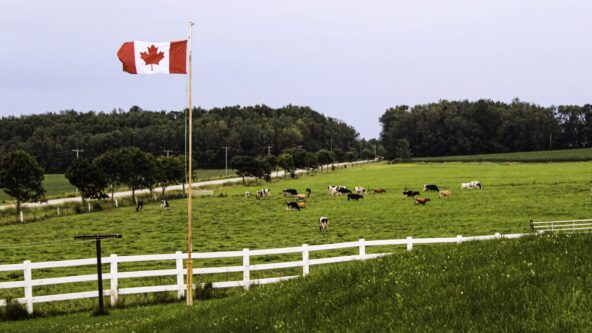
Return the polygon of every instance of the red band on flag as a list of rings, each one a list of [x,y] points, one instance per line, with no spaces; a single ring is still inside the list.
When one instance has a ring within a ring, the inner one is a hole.
[[[182,41],[174,41],[170,43],[170,56],[169,69],[170,73],[181,74],[187,74],[186,63],[187,51],[186,53],[187,45],[187,39]]]
[[[137,74],[135,61],[134,48],[134,42],[125,42],[120,48],[117,54],[119,58],[123,65],[123,70],[131,74]]]

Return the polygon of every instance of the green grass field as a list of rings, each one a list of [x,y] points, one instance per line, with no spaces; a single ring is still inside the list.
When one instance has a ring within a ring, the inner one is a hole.
[[[52,197],[61,197],[74,196],[75,192],[75,188],[70,184],[63,174],[46,174],[43,183],[43,185],[47,192],[45,196]],[[4,191],[0,190],[0,202],[4,201],[8,201],[13,200]]]
[[[586,162],[566,163],[465,163],[375,164],[338,170],[324,174],[277,181],[255,187],[230,186],[217,188],[214,193],[228,196],[194,199],[194,251],[215,251],[297,246],[304,243],[313,244],[344,242],[364,238],[369,240],[414,237],[430,237],[528,232],[528,220],[544,220],[590,218],[592,210],[592,163]],[[94,244],[73,241],[74,234],[119,233],[125,238],[103,243],[103,253],[123,255],[169,253],[186,249],[186,206],[183,200],[173,200],[169,210],[161,210],[157,204],[147,205],[142,213],[137,213],[130,207],[101,212],[50,219],[41,222],[0,226],[0,263],[18,263],[24,260],[43,261],[94,257]],[[452,197],[439,199],[434,193],[425,195],[433,200],[425,206],[414,206],[411,199],[401,199],[403,188],[420,189],[424,183],[433,183],[453,191]],[[388,193],[379,195],[369,194],[360,202],[348,201],[342,197],[329,197],[326,189],[328,185],[364,186],[368,188],[384,187]],[[307,187],[313,190],[310,207],[300,212],[286,212],[283,205],[288,199],[278,193],[289,186],[303,192]],[[35,312],[48,314],[79,311],[93,306],[93,300],[36,304]],[[35,294],[83,291],[94,289],[94,283],[35,288]],[[35,272],[34,278],[93,273],[93,267]],[[272,190],[272,196],[261,200],[245,199],[243,193],[267,186]],[[331,222],[329,234],[320,235],[318,231],[319,216],[328,216]],[[479,179],[483,185],[483,190],[459,190],[460,183]],[[162,262],[152,265],[127,265],[120,270],[168,268]],[[130,279],[119,282],[122,288],[146,284],[145,280]],[[0,298],[21,296],[21,291],[0,290]],[[2,273],[0,280],[20,279],[20,273]],[[146,302],[140,297],[128,297],[124,303],[130,305]],[[289,275],[295,272],[285,271],[259,272],[276,276]],[[222,259],[206,263],[198,262],[197,266],[231,263]],[[153,281],[160,284],[174,283],[174,278],[164,279]],[[285,261],[290,256],[277,256],[264,260]],[[214,278],[229,280],[238,277],[227,275]],[[208,281],[209,277],[199,277],[199,281]]]
[[[388,257],[362,262],[350,263],[312,271],[310,277],[280,284],[257,287],[248,292],[218,300],[198,301],[190,309],[181,303],[155,305],[112,310],[109,316],[93,317],[86,313],[13,322],[0,322],[0,332],[252,332],[256,331],[303,332],[557,332],[587,332],[592,324],[589,310],[592,306],[592,252],[588,250],[592,240],[591,235],[573,235],[555,236],[547,235],[515,240],[486,241],[447,245],[418,246],[411,252],[401,252]]]
[[[63,174],[46,174],[43,183],[43,185],[46,190],[46,198],[51,199],[51,198],[72,197],[77,195],[74,188],[64,176]],[[224,169],[205,169],[205,170],[196,170],[197,181],[223,178],[227,177]],[[10,201],[13,199],[4,192],[0,190],[0,203],[4,201]],[[234,170],[228,170],[228,177],[232,177],[236,176]],[[127,191],[127,187],[120,187],[117,191]]]
[[[454,161],[463,162],[537,162],[584,161],[592,161],[592,148],[584,148],[582,149],[552,150],[548,151],[519,152],[513,153],[487,154],[437,157],[413,158],[413,161],[422,162],[450,162]]]

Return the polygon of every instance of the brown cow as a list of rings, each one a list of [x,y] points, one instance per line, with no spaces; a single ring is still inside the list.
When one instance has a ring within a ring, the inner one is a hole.
[[[380,193],[386,193],[386,190],[381,188],[376,188],[378,189],[373,189],[373,192],[377,194]]]
[[[428,198],[417,198],[414,203],[416,205],[424,205],[431,200]]]
[[[298,201],[300,202],[297,202],[298,207],[301,208],[307,208],[307,203],[302,201]]]
[[[439,196],[440,198],[445,197],[450,197],[452,195],[452,191],[448,190],[441,190],[443,191],[439,191]]]

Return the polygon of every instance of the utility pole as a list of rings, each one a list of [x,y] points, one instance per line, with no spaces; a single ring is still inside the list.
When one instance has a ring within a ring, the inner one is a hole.
[[[377,157],[377,144],[374,144],[374,155],[376,159]]]
[[[84,150],[76,148],[76,149],[71,150],[76,153],[76,159],[80,158],[79,157],[79,153],[81,152],[84,152]],[[78,192],[78,190],[76,186],[75,191],[77,194]]]
[[[333,152],[333,140],[331,137],[330,142],[330,151]]]
[[[84,150],[76,148],[77,149],[72,149],[72,151],[76,153],[76,157],[77,159],[79,158],[79,154],[80,152],[84,152]]]
[[[223,146],[225,147],[221,147],[225,149],[225,174],[227,177],[228,173],[228,149],[229,147],[227,146]]]
[[[270,150],[273,146],[269,145],[267,146],[266,146],[268,151],[267,154],[270,155],[271,155]]]
[[[167,158],[169,157],[169,153],[172,152],[173,152],[173,150],[169,150],[165,149],[163,150],[166,154]]]

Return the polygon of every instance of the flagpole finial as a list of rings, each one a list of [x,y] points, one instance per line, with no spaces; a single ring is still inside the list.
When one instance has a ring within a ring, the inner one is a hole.
[[[189,21],[190,26],[196,25],[195,24],[193,21]]]

